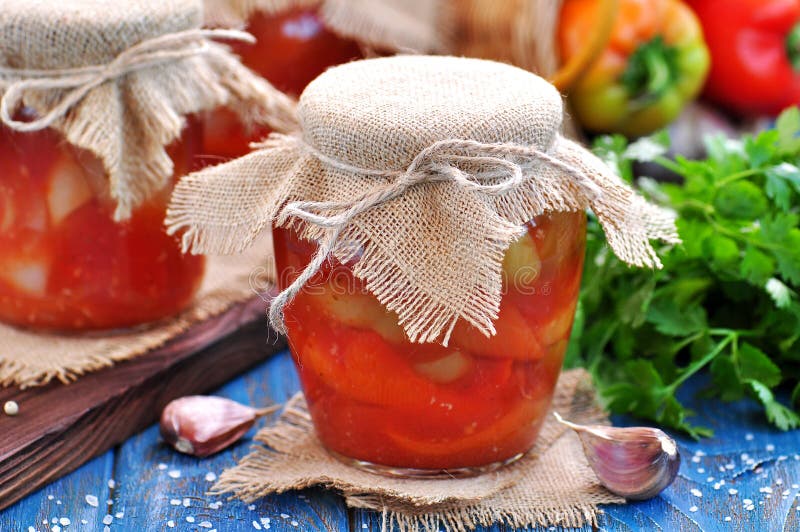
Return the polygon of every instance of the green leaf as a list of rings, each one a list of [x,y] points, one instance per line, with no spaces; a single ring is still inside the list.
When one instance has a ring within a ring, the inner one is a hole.
[[[739,371],[743,380],[756,380],[771,388],[778,385],[782,379],[781,371],[763,351],[748,343],[742,343],[739,347],[737,355],[739,366]]]
[[[765,289],[772,299],[777,307],[782,309],[787,308],[791,305],[794,294],[787,286],[778,279],[774,278],[770,278],[765,284]]]
[[[673,300],[661,299],[652,302],[648,311],[647,321],[653,324],[658,331],[669,336],[687,336],[705,329],[707,325],[705,310],[696,303],[684,308],[679,307]]]
[[[768,208],[767,200],[760,187],[749,181],[735,181],[721,187],[717,192],[713,201],[714,207],[719,214],[727,219],[746,220],[755,220],[766,212]]]
[[[735,240],[726,236],[718,234],[712,234],[704,241],[704,250],[715,266],[720,269],[730,267],[739,260],[740,253],[739,246]]]
[[[749,380],[748,383],[764,407],[768,420],[780,429],[786,431],[800,427],[800,417],[797,413],[778,402],[769,388],[762,383],[754,380]]]
[[[750,245],[746,248],[740,266],[740,273],[747,281],[756,286],[763,287],[775,271],[775,261],[768,255],[759,250],[756,246]]]
[[[784,211],[789,211],[792,206],[792,190],[796,191],[800,193],[800,169],[796,165],[785,162],[764,171],[766,179],[765,188],[766,195],[771,199]]]
[[[800,110],[796,107],[790,107],[782,112],[776,121],[776,129],[778,133],[778,141],[777,146],[783,155],[790,155],[800,153],[800,138],[798,135],[800,132]]]
[[[710,369],[717,394],[723,401],[733,401],[741,399],[744,395],[744,386],[731,356],[718,356],[712,363]]]

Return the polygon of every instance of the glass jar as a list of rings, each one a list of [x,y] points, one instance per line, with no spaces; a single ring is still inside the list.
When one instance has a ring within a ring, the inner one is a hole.
[[[515,460],[532,447],[548,410],[568,342],[578,296],[585,244],[585,213],[547,213],[531,221],[522,237],[510,246],[503,261],[503,294],[494,337],[488,338],[467,323],[458,322],[447,345],[410,343],[393,313],[387,311],[352,273],[352,264],[340,264],[332,258],[284,310],[288,338],[319,439],[337,457],[378,472],[414,476],[429,476],[445,469],[448,475],[473,475]],[[278,228],[272,230],[280,289],[286,289],[315,253],[315,245],[300,239],[293,230]]]
[[[325,27],[317,14],[316,8],[295,9],[276,15],[270,15],[262,11],[256,11],[250,16],[245,29],[258,40],[253,44],[237,42],[230,43],[233,50],[239,56],[244,64],[263,77],[280,91],[296,96],[301,93],[307,84],[328,68],[361,57],[361,49],[355,41],[340,37]],[[211,163],[216,163],[220,157],[224,159],[234,158],[249,153],[249,143],[262,139],[271,131],[264,126],[245,128],[238,115],[228,108],[222,108],[207,113],[204,137],[204,152]]]
[[[171,185],[149,199],[135,210],[128,221],[114,222],[114,203],[109,196],[107,175],[101,162],[90,153],[70,145],[53,129],[20,133],[0,125],[0,321],[36,329],[67,331],[125,328],[156,321],[175,314],[189,305],[200,285],[204,271],[204,257],[182,254],[177,239],[167,235],[163,226]],[[175,165],[173,179],[188,173],[201,148],[202,132],[198,124],[191,119],[181,139],[169,147],[168,151]],[[33,118],[31,112],[23,109],[17,119]]]

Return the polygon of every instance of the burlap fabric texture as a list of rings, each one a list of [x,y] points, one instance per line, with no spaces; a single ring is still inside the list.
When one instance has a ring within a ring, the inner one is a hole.
[[[274,327],[282,329],[282,306],[297,293],[332,253],[344,263],[359,253],[354,272],[388,309],[396,313],[411,341],[446,343],[457,320],[464,319],[487,335],[493,334],[501,296],[501,261],[507,247],[523,232],[525,223],[543,212],[593,210],[604,227],[610,245],[620,258],[635,266],[661,266],[650,239],[678,242],[672,214],[647,203],[588,151],[561,135],[562,107],[559,93],[540,77],[515,67],[484,60],[448,57],[402,56],[354,62],[328,70],[308,86],[298,102],[299,134],[270,136],[257,150],[237,160],[184,177],[176,187],[166,220],[171,232],[182,233],[183,248],[202,253],[228,253],[241,251],[270,224],[299,226],[302,237],[319,242],[319,252],[295,282],[275,299],[270,310]]]
[[[586,460],[580,441],[572,431],[548,417],[533,450],[514,465],[473,478],[438,480],[414,480],[378,476],[341,463],[326,452],[315,435],[302,394],[288,402],[276,424],[260,430],[255,438],[259,444],[236,466],[224,472],[212,490],[216,493],[228,493],[249,502],[273,493],[316,486],[324,486],[342,491],[348,506],[381,512],[384,530],[417,531],[438,531],[441,524],[454,531],[465,531],[499,522],[515,527],[558,525],[572,527],[596,523],[599,504],[625,502],[601,486]],[[583,370],[571,370],[561,375],[551,409],[579,424],[607,424],[608,420],[596,402],[589,375]]]
[[[115,219],[123,219],[153,192],[164,188],[173,174],[173,163],[164,148],[180,136],[186,115],[225,106],[235,109],[245,121],[265,122],[280,132],[294,122],[293,102],[245,68],[227,49],[210,38],[252,39],[241,32],[200,29],[203,19],[202,0],[139,0],[122,2],[99,0],[0,0],[0,117],[6,126],[24,132],[50,127],[59,131],[70,144],[89,150],[103,162],[109,178],[110,194],[117,204]],[[33,122],[15,122],[13,113],[23,105],[34,109],[40,118]]]
[[[292,9],[305,8],[316,8],[325,25],[341,36],[355,40],[366,46],[386,51],[423,53],[442,52],[448,49],[453,19],[450,2],[443,0],[205,0],[207,24],[214,26],[242,26],[253,12],[259,11],[269,14],[280,14]]]

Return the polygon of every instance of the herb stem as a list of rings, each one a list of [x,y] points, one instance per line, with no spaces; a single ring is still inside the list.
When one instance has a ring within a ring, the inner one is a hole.
[[[727,345],[733,341],[738,336],[737,333],[731,333],[725,338],[711,351],[702,358],[688,366],[680,376],[667,387],[670,394],[674,394],[678,387],[689,378],[709,363],[724,350]]]

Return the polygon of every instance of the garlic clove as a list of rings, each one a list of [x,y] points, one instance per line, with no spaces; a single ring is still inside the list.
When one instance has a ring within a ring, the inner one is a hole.
[[[680,456],[675,441],[660,429],[645,427],[629,427],[624,428],[595,425],[582,426],[562,419],[560,415],[554,413],[558,421],[576,431],[582,442],[586,456],[590,465],[603,485],[612,492],[631,500],[645,500],[656,496],[674,481],[680,465]]]
[[[256,409],[222,397],[206,396],[187,396],[171,401],[163,410],[160,422],[160,431],[164,440],[180,452],[200,457],[208,456],[224,449],[241,438],[253,425],[258,417],[274,412],[277,408]]]

